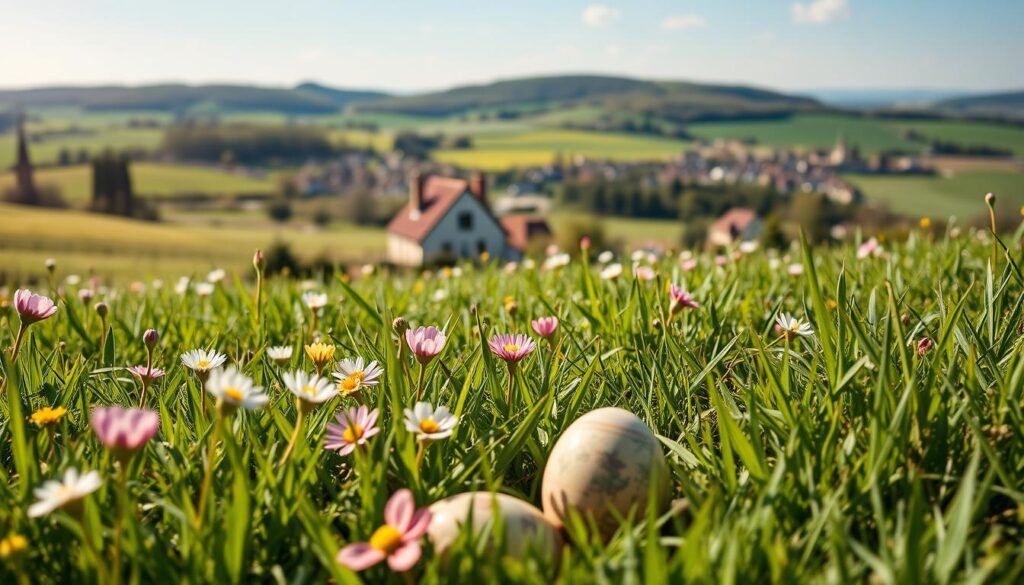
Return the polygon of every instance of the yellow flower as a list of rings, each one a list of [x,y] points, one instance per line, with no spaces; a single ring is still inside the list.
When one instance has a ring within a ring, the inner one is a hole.
[[[479,254],[480,261],[485,263],[489,260],[490,256],[489,252],[485,251],[484,251]]]
[[[13,557],[26,549],[28,544],[27,539],[19,534],[11,534],[0,541],[0,560],[5,560]]]
[[[335,346],[318,342],[304,346],[305,352],[308,357],[317,367],[321,369],[333,359],[336,350]]]
[[[421,280],[416,280],[413,286],[413,292],[416,294],[422,294],[425,289],[425,283]]]
[[[830,298],[825,300],[825,304],[826,308],[831,311],[831,310],[835,310],[838,306],[836,301]]]
[[[515,303],[515,300],[513,296],[509,295],[508,295],[504,297],[503,302],[506,306]]]
[[[65,408],[59,406],[55,408],[47,406],[36,411],[30,416],[30,421],[38,426],[44,426],[56,424],[68,412]]]
[[[931,219],[928,217],[921,217],[919,221],[919,224],[922,229],[926,229],[930,228],[931,224]]]
[[[1022,206],[1020,212],[1023,217],[1024,215],[1024,206]]]

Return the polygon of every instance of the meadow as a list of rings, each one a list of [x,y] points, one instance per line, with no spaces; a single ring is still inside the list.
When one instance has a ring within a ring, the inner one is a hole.
[[[147,197],[171,198],[182,195],[269,195],[277,190],[277,185],[271,173],[258,177],[231,173],[217,168],[195,165],[183,165],[146,162],[136,162],[131,165],[132,187],[138,196]],[[88,165],[74,165],[65,167],[40,168],[35,171],[35,181],[40,187],[52,186],[59,189],[64,201],[70,205],[80,207],[88,204],[92,196],[92,167]],[[13,172],[0,173],[0,192],[13,187],[16,179]]]
[[[1024,458],[1021,331],[1024,323],[1020,250],[993,245],[991,234],[966,230],[955,233],[916,231],[904,242],[817,249],[796,245],[786,250],[638,258],[636,277],[627,257],[621,272],[591,259],[558,255],[516,265],[466,263],[434,273],[369,272],[305,284],[277,277],[254,282],[254,268],[212,274],[181,286],[120,288],[101,281],[69,282],[62,258],[35,292],[54,296],[56,307],[4,298],[0,346],[19,348],[2,354],[4,396],[0,408],[0,578],[3,582],[588,583],[1019,582],[1024,572]],[[615,436],[614,429],[589,427],[589,444],[565,443],[584,414],[606,406],[628,411],[653,434],[665,471],[623,475],[630,462],[597,457],[587,448]],[[504,522],[496,510],[514,510],[508,498],[477,508],[472,522],[458,528],[437,502],[468,491],[500,493],[548,514]],[[599,498],[561,509],[541,494],[581,477],[604,493],[640,489],[633,507]],[[409,326],[438,326],[446,338],[427,345],[423,331],[403,336]],[[124,414],[99,408],[141,406],[153,413]],[[39,490],[44,481],[63,478],[71,487]],[[198,347],[220,355],[181,356]],[[566,478],[565,455],[580,467]],[[336,416],[361,405],[376,419],[355,412]]]
[[[980,194],[993,191],[998,194],[1001,202],[1019,208],[1024,205],[1024,173],[1016,172],[981,171],[954,172],[949,176],[942,174],[930,176],[889,176],[849,175],[845,178],[862,191],[868,199],[883,203],[893,211],[915,217],[924,215],[945,220],[955,216],[960,222],[973,220],[984,214],[984,209],[979,209],[976,202]]]
[[[44,274],[43,265],[47,258],[60,257],[65,268],[84,277],[91,274],[124,282],[136,279],[171,278],[202,273],[217,267],[235,270],[248,266],[248,258],[238,256],[238,250],[269,246],[278,241],[288,244],[297,258],[308,262],[318,258],[338,262],[378,257],[384,249],[384,232],[380,229],[340,223],[325,229],[314,229],[302,224],[274,224],[262,216],[254,218],[243,213],[220,218],[193,213],[191,223],[153,223],[70,210],[44,210],[0,204],[0,271],[10,277],[37,278]],[[199,222],[195,216],[205,217],[207,221]]]

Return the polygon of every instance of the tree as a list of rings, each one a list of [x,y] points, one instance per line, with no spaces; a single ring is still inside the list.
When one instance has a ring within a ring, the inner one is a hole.
[[[293,215],[293,211],[290,203],[286,199],[280,198],[271,201],[267,206],[267,212],[269,217],[273,220],[279,223],[287,222]]]

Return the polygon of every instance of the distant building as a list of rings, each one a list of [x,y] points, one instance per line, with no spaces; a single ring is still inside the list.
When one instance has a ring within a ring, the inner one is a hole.
[[[709,227],[707,238],[708,243],[713,246],[727,246],[738,242],[753,241],[760,237],[764,224],[753,209],[736,207],[730,209],[725,213]]]
[[[497,258],[517,259],[522,251],[514,247],[507,241],[507,236],[499,221],[490,210],[487,200],[486,183],[482,174],[476,173],[470,181],[440,176],[426,177],[415,171],[410,182],[408,202],[388,224],[387,260],[397,265],[418,266],[433,262],[477,257],[485,252]]]
[[[500,223],[507,235],[507,241],[511,248],[521,253],[526,251],[530,243],[536,240],[546,241],[553,237],[553,232],[544,218],[537,215],[508,215],[500,217]]]
[[[24,116],[20,115],[17,121],[17,158],[15,166],[16,180],[15,189],[10,202],[25,205],[41,205],[41,201],[33,179],[34,169],[30,160],[27,141],[24,128]]]

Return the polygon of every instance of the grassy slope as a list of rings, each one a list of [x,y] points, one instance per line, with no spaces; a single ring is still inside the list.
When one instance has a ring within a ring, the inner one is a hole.
[[[1015,205],[1024,205],[1024,174],[996,172],[966,172],[947,177],[941,175],[920,177],[848,176],[850,181],[864,191],[868,198],[884,202],[895,211],[913,216],[925,215],[944,218],[955,215],[963,221],[985,213],[979,202],[986,192],[996,192],[1002,202],[1011,202]]]
[[[139,162],[130,166],[136,193],[141,196],[171,196],[179,194],[209,193],[230,195],[235,194],[270,193],[276,186],[271,178],[253,178],[237,175],[206,167]],[[92,171],[90,166],[79,165],[69,167],[41,169],[36,172],[36,181],[41,185],[51,184],[59,187],[66,201],[73,205],[84,204],[91,196]],[[13,173],[0,174],[0,192],[13,185],[15,180]]]
[[[360,261],[383,252],[384,239],[383,230],[346,225],[337,226],[324,231],[308,229],[304,226],[278,226],[261,221],[233,224],[226,222],[192,226],[148,223],[74,211],[41,210],[0,204],[0,264],[7,273],[39,272],[46,257],[59,257],[66,268],[84,273],[92,269],[103,274],[171,277],[217,266],[242,270],[246,267],[251,251],[258,247],[265,248],[275,240],[289,242],[294,253],[307,260],[322,256],[336,260]]]

